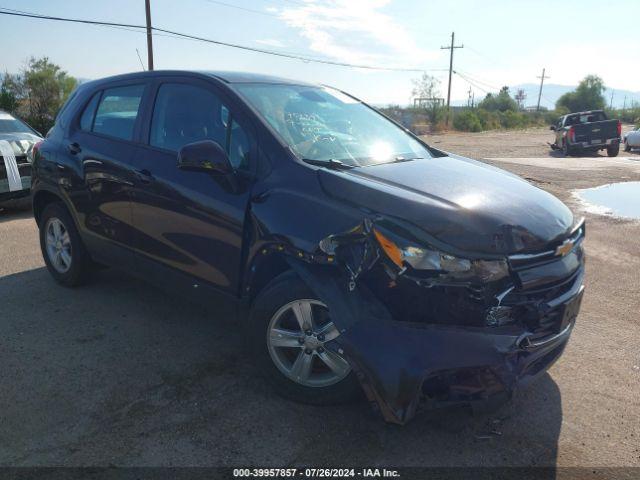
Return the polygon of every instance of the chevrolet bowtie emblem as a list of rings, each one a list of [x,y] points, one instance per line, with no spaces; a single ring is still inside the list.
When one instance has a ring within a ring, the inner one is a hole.
[[[555,249],[555,255],[558,256],[564,256],[566,255],[573,250],[575,244],[573,240],[568,239]]]

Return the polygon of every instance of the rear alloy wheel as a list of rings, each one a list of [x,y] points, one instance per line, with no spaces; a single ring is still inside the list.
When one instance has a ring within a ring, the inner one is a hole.
[[[343,403],[356,398],[361,390],[351,366],[340,350],[328,348],[327,344],[340,336],[340,331],[332,321],[329,310],[313,293],[294,272],[290,271],[280,275],[264,288],[253,302],[248,325],[249,348],[257,366],[271,383],[279,394],[297,402],[321,405]]]
[[[91,267],[91,260],[81,240],[71,216],[62,203],[52,203],[45,208],[39,221],[40,229],[40,243],[43,256],[47,268],[56,281],[66,286],[75,286],[83,283]]]
[[[48,219],[45,225],[45,235],[47,256],[53,267],[58,273],[63,274],[67,272],[70,268],[72,263],[72,248],[70,236],[65,226],[59,218],[53,217]]]

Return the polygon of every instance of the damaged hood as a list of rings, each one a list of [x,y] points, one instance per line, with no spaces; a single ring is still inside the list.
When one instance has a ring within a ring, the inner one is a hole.
[[[455,249],[473,254],[508,254],[539,251],[548,249],[549,244],[561,240],[568,235],[574,222],[572,212],[557,198],[510,173],[477,161],[449,154],[445,156],[349,169],[345,171],[318,169],[319,181],[327,194],[339,200],[348,202],[386,216],[396,217],[411,222],[439,241]]]

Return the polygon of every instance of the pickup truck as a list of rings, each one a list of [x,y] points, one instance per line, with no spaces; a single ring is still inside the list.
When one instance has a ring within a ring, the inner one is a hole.
[[[566,157],[579,152],[595,152],[606,149],[608,156],[613,157],[617,156],[619,152],[621,139],[621,122],[617,120],[609,120],[603,110],[588,111],[568,114],[561,117],[556,124],[549,128],[555,132],[555,142],[550,147],[554,150],[561,150]]]

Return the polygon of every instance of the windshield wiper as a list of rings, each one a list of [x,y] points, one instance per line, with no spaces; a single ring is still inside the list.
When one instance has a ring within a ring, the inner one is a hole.
[[[372,163],[364,166],[374,166],[391,164],[405,162],[411,161],[413,160],[424,159],[424,157],[407,157],[399,156],[401,157],[397,157],[392,160],[386,162]]]
[[[324,160],[312,159],[308,159],[304,158],[303,161],[310,164],[315,165],[326,167],[332,169],[341,170],[354,168],[354,166],[345,164],[339,160],[333,159]]]

